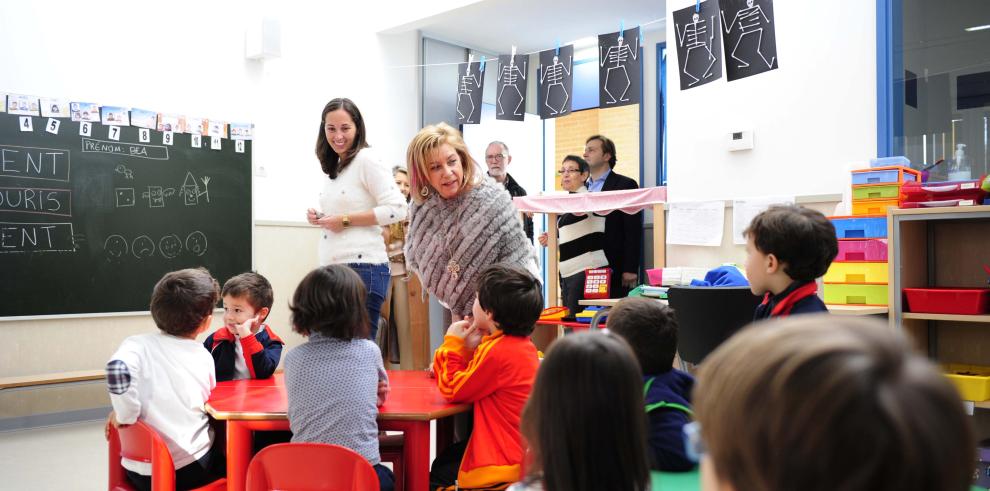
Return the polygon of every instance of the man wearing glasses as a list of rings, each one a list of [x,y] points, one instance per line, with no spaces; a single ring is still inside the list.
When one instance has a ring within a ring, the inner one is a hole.
[[[492,141],[487,147],[485,155],[485,159],[488,169],[488,175],[498,182],[504,185],[511,197],[526,196],[527,192],[508,174],[506,170],[512,159],[508,147],[504,142],[498,141]],[[533,221],[531,215],[525,213],[523,221],[524,232],[531,243],[533,239]]]

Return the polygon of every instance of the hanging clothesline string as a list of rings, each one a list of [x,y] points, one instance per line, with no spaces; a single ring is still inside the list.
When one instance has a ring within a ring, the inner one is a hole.
[[[449,62],[425,64],[405,65],[389,66],[385,68],[410,68],[433,67],[458,65],[468,63],[463,61],[461,62]],[[667,18],[659,18],[637,25],[641,28],[646,26],[665,21]],[[517,53],[517,55],[530,55],[539,53],[547,50],[539,50],[523,53]],[[550,50],[555,48],[546,48]]]

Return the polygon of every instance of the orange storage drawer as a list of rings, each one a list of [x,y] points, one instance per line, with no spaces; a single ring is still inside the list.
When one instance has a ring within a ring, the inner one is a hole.
[[[893,199],[865,200],[853,200],[852,205],[852,212],[854,216],[869,215],[885,215],[888,207],[898,208],[898,199]]]

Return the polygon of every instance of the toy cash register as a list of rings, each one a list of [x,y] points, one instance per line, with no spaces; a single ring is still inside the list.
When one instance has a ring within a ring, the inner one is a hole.
[[[586,270],[585,284],[584,289],[584,299],[604,299],[609,298],[609,288],[611,276],[611,269],[607,268],[598,268],[596,269],[590,269]]]

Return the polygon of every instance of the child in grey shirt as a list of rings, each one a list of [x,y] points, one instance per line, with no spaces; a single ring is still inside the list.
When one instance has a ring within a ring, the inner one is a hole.
[[[380,463],[377,419],[379,406],[383,404],[388,392],[388,381],[379,349],[375,343],[367,339],[369,326],[364,285],[357,273],[343,265],[331,265],[315,269],[304,278],[295,291],[290,307],[293,327],[296,332],[309,338],[308,342],[289,351],[285,358],[285,380],[288,399],[288,414],[293,442],[328,443],[350,448],[368,460],[378,474],[381,490],[393,490],[393,473]]]

